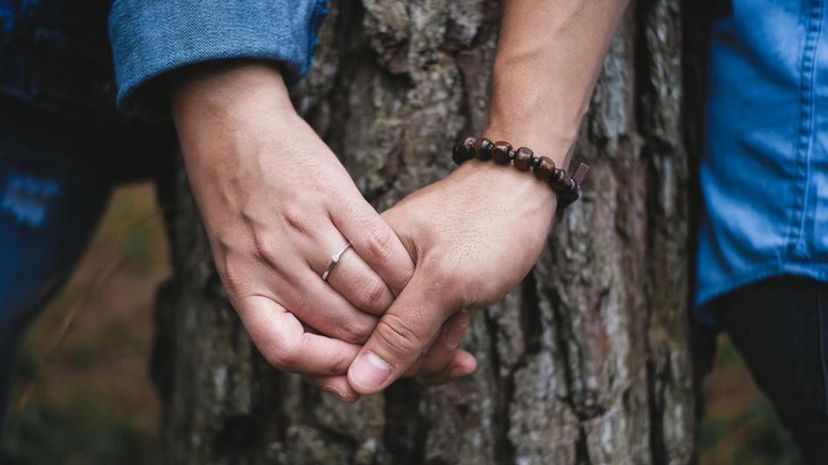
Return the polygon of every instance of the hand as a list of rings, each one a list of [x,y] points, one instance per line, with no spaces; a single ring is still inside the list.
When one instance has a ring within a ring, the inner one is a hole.
[[[204,220],[218,272],[243,323],[257,347],[272,364],[281,369],[308,375],[343,374],[360,347],[374,328],[378,316],[390,306],[395,293],[402,290],[414,270],[409,254],[377,212],[366,202],[336,157],[294,110],[278,71],[261,63],[237,64],[206,67],[180,79],[173,95],[173,112],[191,185]],[[320,276],[332,256],[348,243],[352,244],[326,282]]]
[[[294,111],[279,73],[266,65],[237,63],[202,67],[190,75],[180,76],[173,94],[173,112],[190,181],[204,219],[218,272],[253,342],[270,363],[283,370],[303,374],[312,383],[351,403],[359,397],[348,385],[345,372],[377,321],[414,272],[411,257],[387,224],[363,198],[338,160],[305,122]],[[444,327],[442,340],[425,357],[418,374],[451,380],[456,347],[468,326],[468,317],[461,314]],[[330,258],[347,243],[353,244],[324,283],[320,276]]]
[[[473,308],[492,304],[501,298],[525,277],[538,258],[552,224],[557,198],[547,185],[528,174],[509,167],[473,160],[463,164],[445,179],[413,193],[383,215],[415,259],[415,271],[411,280],[386,313],[348,371],[348,382],[359,394],[372,394],[385,388],[402,375],[419,369],[419,355],[431,345],[445,321],[462,308]],[[452,376],[474,370],[472,355],[460,351],[454,356]]]
[[[465,335],[470,323],[469,314],[461,311],[453,315],[443,326],[437,338],[417,360],[404,376],[420,378],[428,384],[444,384],[469,375],[476,369],[477,363],[473,355],[466,351],[458,349],[460,343]],[[353,389],[348,380],[347,376],[344,371],[341,375],[314,377],[305,377],[306,381],[332,394],[338,399],[348,403],[353,403],[362,396]]]

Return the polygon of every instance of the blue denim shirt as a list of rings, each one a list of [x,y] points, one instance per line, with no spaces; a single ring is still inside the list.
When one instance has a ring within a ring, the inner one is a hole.
[[[698,241],[696,304],[701,309],[714,298],[742,286],[771,276],[787,274],[828,280],[828,29],[825,0],[732,0],[732,12],[715,23],[711,39],[705,149],[701,157],[701,184],[703,207]]]

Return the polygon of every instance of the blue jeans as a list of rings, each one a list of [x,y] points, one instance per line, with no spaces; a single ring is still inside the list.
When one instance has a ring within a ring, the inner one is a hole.
[[[16,348],[27,325],[70,274],[89,241],[105,205],[111,186],[118,181],[155,175],[160,160],[171,155],[172,131],[168,125],[150,126],[126,122],[115,109],[115,86],[106,23],[110,2],[106,0],[81,2],[54,0],[0,0],[0,423],[2,421]]]
[[[84,127],[65,119],[10,100],[0,99],[0,423],[2,423],[17,347],[28,325],[70,275],[87,246],[105,207],[112,186],[118,182],[157,175],[160,167],[168,167],[174,142],[172,129],[167,126],[141,126],[115,122],[107,129]]]
[[[35,126],[33,121],[14,122],[5,120],[0,126],[0,397],[0,404],[5,404],[16,348],[24,331],[36,312],[69,276],[90,238],[106,203],[109,186],[88,157],[79,155],[83,148],[73,145],[71,134]]]

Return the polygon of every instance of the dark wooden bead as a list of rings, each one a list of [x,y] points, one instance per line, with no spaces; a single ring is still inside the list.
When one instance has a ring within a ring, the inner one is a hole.
[[[548,182],[551,188],[557,192],[563,192],[567,190],[569,177],[568,179],[565,171],[560,169],[555,169],[550,177],[549,176]]]
[[[544,159],[549,163],[551,163],[553,173],[555,171],[556,165],[553,160],[549,159],[548,157],[540,156],[535,156],[532,161],[532,165],[533,170],[538,168],[541,163],[542,163],[542,159]]]
[[[495,163],[501,165],[507,164],[511,161],[510,154],[513,150],[512,146],[507,142],[503,141],[499,141],[494,144],[492,151],[492,157]]]
[[[453,150],[453,161],[458,165],[474,157],[475,154],[474,145],[476,139],[473,137],[466,137],[457,142]]]
[[[578,199],[580,194],[580,188],[576,180],[572,178],[568,178],[566,181],[566,189],[564,192],[569,203],[572,203]]]
[[[483,138],[477,138],[474,144],[474,149],[476,158],[483,161],[489,161],[492,157],[491,151],[493,147],[493,143],[489,139]]]
[[[559,192],[558,197],[559,209],[561,210],[566,208],[572,204],[577,201],[580,196],[580,191],[577,182],[572,179],[569,179],[568,185],[567,189]]]
[[[575,190],[571,195],[570,204],[573,203],[579,199],[580,195],[580,190]]]
[[[533,172],[536,178],[544,181],[548,180],[555,170],[555,164],[552,160],[547,157],[539,157],[537,162],[535,164],[534,170]]]
[[[558,203],[557,208],[559,212],[569,207],[575,200],[570,194],[564,193],[558,193]]]
[[[559,182],[565,182],[567,178],[565,170],[561,169],[555,169],[554,172],[550,177],[550,181]]]
[[[532,150],[526,147],[519,147],[515,153],[514,158],[514,166],[520,171],[525,171],[529,170],[534,160],[534,154]]]
[[[580,182],[588,171],[588,166],[581,164],[573,177],[569,177],[565,171],[557,168],[553,160],[547,157],[536,157],[532,150],[526,147],[514,148],[508,142],[500,141],[493,143],[488,139],[484,138],[465,137],[456,143],[452,151],[455,163],[460,164],[472,158],[476,158],[483,161],[494,159],[495,163],[503,165],[513,162],[518,171],[527,171],[531,168],[535,177],[545,182],[557,193],[559,210],[562,211],[580,198]]]

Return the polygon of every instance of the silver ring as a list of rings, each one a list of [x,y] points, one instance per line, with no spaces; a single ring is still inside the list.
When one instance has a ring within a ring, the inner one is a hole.
[[[332,256],[326,268],[321,276],[323,281],[327,281],[330,274],[335,267],[338,263],[344,253],[351,248],[351,244],[347,243],[340,251]]]

